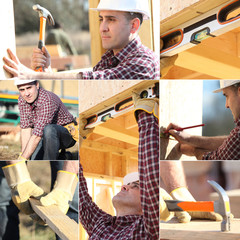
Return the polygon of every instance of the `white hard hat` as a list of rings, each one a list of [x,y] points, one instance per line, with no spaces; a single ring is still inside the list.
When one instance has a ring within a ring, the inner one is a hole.
[[[25,84],[36,81],[35,79],[33,80],[23,80],[17,79],[14,81],[14,85],[16,85],[16,86]]]
[[[216,93],[221,92],[223,89],[233,85],[237,83],[240,83],[240,80],[219,80],[220,82],[220,88],[212,92]]]
[[[123,179],[123,185],[125,185],[129,184],[133,182],[139,181],[139,176],[138,172],[134,172],[127,174]]]
[[[150,18],[150,12],[149,7],[148,0],[100,0],[100,2],[97,7],[98,8],[91,8],[91,10],[101,11],[102,10],[119,11],[132,12],[141,13],[143,16],[143,20],[146,20]]]

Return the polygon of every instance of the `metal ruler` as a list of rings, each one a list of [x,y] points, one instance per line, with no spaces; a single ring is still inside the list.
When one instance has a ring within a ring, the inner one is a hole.
[[[172,56],[199,44],[204,40],[210,37],[215,37],[238,27],[240,27],[240,0],[231,1],[230,1],[215,8],[205,13],[200,16],[189,21],[161,35],[161,38],[163,42],[163,47],[160,53],[161,57],[166,56]]]
[[[109,119],[111,119],[121,115],[133,109],[134,108],[132,98],[130,95],[128,98],[122,100],[117,103],[110,106],[97,113],[86,118],[87,119],[87,123],[85,127],[86,128],[92,128],[100,124],[105,122]],[[145,88],[137,92],[140,96],[142,98],[155,98],[155,97],[159,98],[159,83],[155,83],[147,88]]]

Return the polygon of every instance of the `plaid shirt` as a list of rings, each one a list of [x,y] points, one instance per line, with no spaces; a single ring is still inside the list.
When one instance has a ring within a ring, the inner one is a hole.
[[[20,113],[20,126],[22,129],[29,128],[33,128],[32,134],[37,136],[42,137],[44,127],[49,124],[55,124],[64,126],[69,123],[73,122],[73,116],[70,114],[65,106],[57,95],[42,88],[39,88],[39,92],[37,98],[32,105],[28,103],[19,95],[18,101],[18,105]]]
[[[82,78],[85,79],[146,79],[160,79],[160,72],[159,59],[156,54],[146,47],[142,45],[139,37],[137,37],[128,44],[128,45],[115,55],[114,55],[112,50],[108,50],[102,57],[100,62],[93,68],[93,71],[88,71],[81,73],[83,74]]]
[[[92,240],[132,240],[130,239],[139,240],[155,240],[159,239],[159,129],[157,119],[152,115],[150,115],[144,112],[139,115],[139,119],[138,121],[140,138],[139,145],[139,166],[140,188],[141,200],[143,215],[129,215],[116,217],[108,214],[101,210],[92,200],[88,193],[87,184],[82,172],[82,168],[80,165],[79,188],[79,211],[80,221]]]
[[[220,147],[215,151],[207,153],[203,156],[203,160],[240,160],[240,117],[236,122],[236,126],[230,133],[230,134]]]

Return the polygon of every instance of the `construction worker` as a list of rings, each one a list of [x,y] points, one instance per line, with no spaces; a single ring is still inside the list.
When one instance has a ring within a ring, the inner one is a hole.
[[[33,160],[58,160],[59,158],[59,150],[68,148],[73,146],[78,139],[78,125],[74,118],[68,111],[58,96],[53,93],[41,88],[37,80],[15,80],[15,84],[19,91],[20,95],[18,101],[18,105],[20,113],[21,141],[22,151],[19,155],[19,160],[26,160],[31,158]],[[64,158],[59,160],[66,160]]]
[[[43,189],[39,187],[32,181],[25,162],[24,160],[16,160],[14,161],[7,161],[5,165],[2,169],[4,173],[6,181],[9,187],[12,196],[12,200],[19,210],[21,212],[30,216],[34,220],[41,224],[45,224],[40,218],[33,210],[28,200],[31,197],[35,198],[40,200],[40,203],[44,206],[56,205],[63,213],[68,215],[71,218],[78,222],[78,204],[77,189],[78,179],[77,175],[78,171],[78,161],[57,161],[63,164],[62,170],[57,171],[57,176],[55,176],[55,183],[50,193],[46,195],[43,190]],[[6,212],[15,215],[15,222],[11,221],[11,224],[4,228],[4,232],[3,239],[19,239],[18,223],[17,218],[18,211],[12,207],[8,206],[8,211]],[[8,217],[4,216],[2,220],[4,226],[5,219],[9,225],[9,221]],[[9,228],[15,223],[16,226],[12,229]],[[13,229],[17,229],[16,233],[13,233]],[[55,239],[60,239],[57,235]],[[54,164],[55,161],[49,161]],[[15,237],[6,238],[10,236],[14,236]],[[69,204],[71,205],[69,210]]]
[[[152,99],[144,100],[134,93],[135,114],[139,128],[139,141],[138,164],[138,172],[128,174],[124,177],[123,184],[119,193],[112,198],[113,205],[116,210],[116,216],[112,216],[99,209],[97,205],[93,202],[88,192],[86,181],[83,175],[83,170],[81,166],[79,172],[79,211],[80,221],[87,232],[90,239],[99,239],[103,240],[112,239],[144,239],[159,240],[159,133],[158,120],[156,116],[158,116],[158,99]],[[82,126],[86,126],[84,120],[80,126],[80,144],[83,139],[91,130],[84,130]]]
[[[220,89],[213,91],[216,93],[221,91],[226,98],[226,102],[225,106],[231,110],[236,126],[231,132],[229,136],[203,137],[205,136],[193,136],[183,131],[175,131],[180,127],[175,124],[170,123],[166,130],[169,130],[169,132],[180,144],[180,148],[182,153],[190,156],[195,156],[199,160],[240,160],[240,80],[220,80]]]
[[[101,0],[97,8],[93,9],[99,12],[100,29],[100,33],[102,41],[102,47],[108,51],[102,56],[100,61],[93,69],[93,71],[79,72],[78,74],[72,73],[67,76],[68,79],[151,79],[160,79],[159,57],[146,47],[142,45],[138,34],[142,21],[150,18],[148,0],[117,0],[113,1],[105,0]],[[51,79],[55,78],[62,79],[66,78],[66,73],[52,73],[50,62],[51,62],[49,53],[45,47],[41,49],[43,50],[35,49],[32,56],[32,61],[31,65],[32,69],[36,69],[38,67],[44,67],[45,73],[42,73],[31,71],[22,65],[13,53],[9,49],[8,51],[10,58],[4,58],[5,63],[4,69],[16,77],[21,77],[24,79]]]

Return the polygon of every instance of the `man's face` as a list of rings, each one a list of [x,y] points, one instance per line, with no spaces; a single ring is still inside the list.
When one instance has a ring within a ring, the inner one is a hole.
[[[19,91],[21,96],[26,102],[31,104],[32,103],[35,101],[38,95],[39,84],[38,81],[36,85],[34,84],[27,84],[19,85],[18,88]]]
[[[236,92],[232,87],[228,87],[224,89],[223,90],[223,94],[226,98],[226,105],[225,103],[226,108],[230,108],[231,111],[233,116],[234,120],[237,120],[240,116],[240,87]]]
[[[104,49],[111,50],[113,50],[114,54],[118,53],[118,52],[126,46],[131,40],[130,38],[132,25],[130,21],[126,18],[125,13],[120,11],[110,11],[104,10],[106,11],[100,11],[99,17],[100,25],[100,33],[102,41],[102,45]]]
[[[121,190],[118,194],[113,197],[113,204],[116,209],[116,211],[121,213],[124,209],[130,209],[130,214],[142,214],[141,201],[140,196],[139,181],[135,182],[133,182],[127,185],[123,185],[121,188]]]

